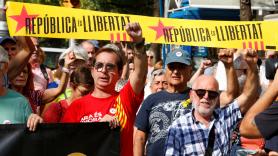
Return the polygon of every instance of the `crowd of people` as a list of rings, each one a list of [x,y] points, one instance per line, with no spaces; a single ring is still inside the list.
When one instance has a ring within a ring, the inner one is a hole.
[[[174,48],[167,54],[166,59],[155,64],[154,60],[155,52],[146,49],[141,27],[138,23],[129,23],[126,27],[126,32],[132,39],[133,43],[113,43],[101,46],[94,40],[87,40],[78,45],[72,46],[60,55],[56,70],[51,70],[44,65],[45,55],[36,37],[3,37],[0,41],[0,124],[9,124],[26,123],[30,131],[35,131],[38,123],[74,123],[97,122],[108,122],[111,128],[120,127],[120,156],[130,156],[195,155],[217,156],[222,155],[278,155],[278,71],[277,67],[278,51],[266,51],[266,58],[261,66],[258,66],[258,52],[253,49],[218,49],[218,63],[214,64],[210,59],[204,59],[197,70],[194,70],[191,56],[181,48]]]

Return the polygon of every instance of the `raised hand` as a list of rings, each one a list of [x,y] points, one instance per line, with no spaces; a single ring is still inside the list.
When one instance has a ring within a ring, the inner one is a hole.
[[[244,49],[242,53],[243,53],[243,57],[248,65],[250,67],[254,67],[254,66],[256,67],[258,59],[258,54],[256,50],[254,49],[247,48],[249,49]]]
[[[212,66],[213,64],[211,60],[205,60],[201,62],[200,68],[204,70],[207,69],[207,68]]]
[[[233,55],[236,51],[237,50],[232,48],[230,49],[220,49],[219,53],[218,54],[218,58],[223,62],[225,66],[229,65],[233,65]]]
[[[64,67],[68,68],[76,59],[76,57],[74,53],[75,52],[70,52],[66,54],[64,59],[65,61]]]
[[[120,42],[121,48],[124,53],[124,54],[127,59],[128,55],[127,48],[127,43]]]
[[[134,42],[139,43],[143,41],[142,32],[142,30],[140,24],[137,22],[133,23],[128,23],[126,27],[126,31],[130,37],[131,37]]]

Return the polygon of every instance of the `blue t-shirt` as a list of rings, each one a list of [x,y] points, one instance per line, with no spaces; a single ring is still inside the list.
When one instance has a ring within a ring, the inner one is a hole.
[[[8,89],[7,92],[7,94],[3,96],[0,96],[0,124],[13,124],[26,123],[29,116],[32,112],[31,106],[30,105],[27,99],[22,95],[15,91]]]
[[[138,113],[136,118],[135,125],[138,129],[146,133],[148,137],[147,142],[146,154],[149,156],[159,156],[164,155],[165,150],[165,141],[167,137],[169,127],[174,120],[187,113],[190,112],[191,106],[189,98],[189,90],[184,91],[186,92],[180,93],[168,93],[167,91],[163,91],[153,94],[149,95],[144,101]]]

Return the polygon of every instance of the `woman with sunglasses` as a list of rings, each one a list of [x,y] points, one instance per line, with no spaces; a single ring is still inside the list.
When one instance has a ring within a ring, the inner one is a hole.
[[[55,123],[60,122],[60,121],[66,110],[70,105],[73,101],[91,92],[93,88],[94,84],[90,69],[88,67],[82,66],[80,67],[79,67],[73,71],[70,77],[70,87],[72,91],[71,96],[66,99],[50,104],[50,105],[45,111],[42,116],[44,120],[45,123]]]

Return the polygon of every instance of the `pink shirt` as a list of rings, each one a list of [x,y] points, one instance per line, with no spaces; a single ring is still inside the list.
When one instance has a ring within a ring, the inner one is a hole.
[[[47,86],[50,81],[51,83],[53,81],[52,77],[51,74],[52,76],[51,70],[47,68],[47,70],[46,68],[48,75],[49,81],[48,83],[47,81],[44,77],[44,76],[40,68],[41,67],[34,67],[36,68],[32,68],[32,70],[34,78],[33,77],[34,81],[34,88],[35,90],[39,90],[43,91],[47,89]]]

